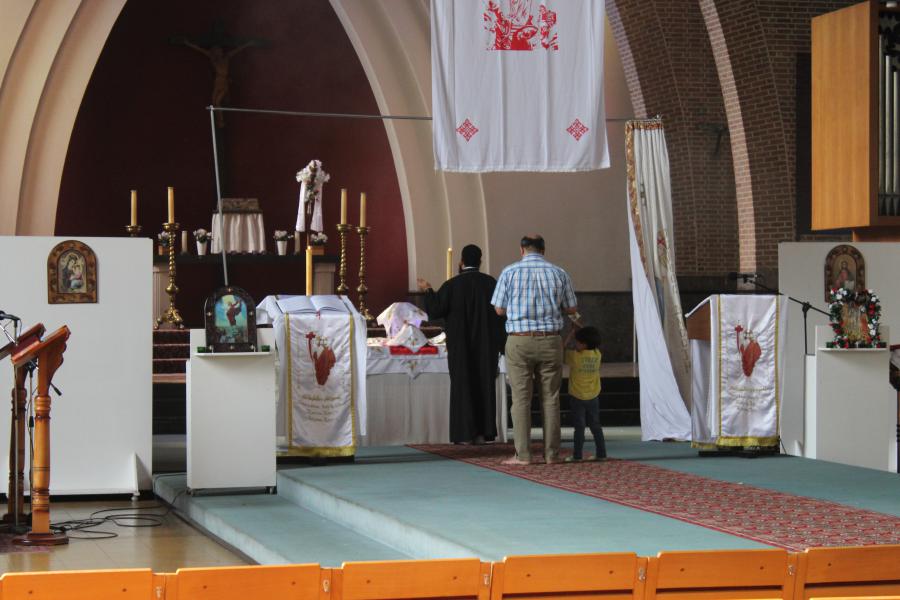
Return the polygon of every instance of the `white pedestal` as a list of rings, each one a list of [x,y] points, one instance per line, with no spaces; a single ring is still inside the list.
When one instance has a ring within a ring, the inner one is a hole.
[[[895,430],[897,419],[896,393],[889,383],[889,368],[890,352],[886,349],[862,349],[846,350],[825,348],[825,343],[834,337],[829,326],[817,326],[815,355],[807,357],[805,405],[805,457],[894,472],[897,464]],[[888,340],[887,328],[882,327],[882,338]]]
[[[187,485],[189,489],[272,487],[276,484],[275,357],[271,330],[259,330],[258,344],[272,347],[271,352],[196,354],[196,346],[205,346],[205,330],[195,329],[190,331],[191,357],[187,366],[186,389],[187,429]]]

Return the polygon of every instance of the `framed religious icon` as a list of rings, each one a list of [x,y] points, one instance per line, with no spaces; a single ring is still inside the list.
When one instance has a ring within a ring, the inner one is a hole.
[[[217,289],[206,301],[204,311],[207,349],[213,352],[253,352],[257,350],[257,333],[255,303],[250,295],[240,287],[228,286]]]
[[[56,245],[49,254],[47,264],[48,292],[48,304],[83,303],[98,303],[98,280],[97,259],[93,250],[84,243],[74,240],[66,240]]]
[[[854,247],[846,244],[837,246],[830,251],[825,260],[824,275],[825,280],[824,291],[825,301],[829,302],[831,289],[845,289],[850,292],[865,290],[865,263],[861,253]]]

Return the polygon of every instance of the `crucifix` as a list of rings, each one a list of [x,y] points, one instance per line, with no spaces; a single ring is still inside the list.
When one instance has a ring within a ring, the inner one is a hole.
[[[214,77],[211,101],[213,107],[220,107],[227,96],[231,81],[229,75],[230,62],[233,57],[247,48],[265,46],[265,40],[253,38],[239,38],[225,33],[222,21],[218,19],[213,22],[210,31],[202,35],[192,38],[185,36],[178,36],[170,39],[170,44],[183,45],[204,55],[210,62]],[[224,116],[222,112],[216,112],[216,125],[220,128],[224,128]]]

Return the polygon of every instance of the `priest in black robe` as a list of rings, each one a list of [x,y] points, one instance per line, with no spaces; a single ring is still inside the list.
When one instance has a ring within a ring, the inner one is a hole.
[[[450,380],[450,440],[455,443],[468,443],[479,444],[496,439],[496,380],[499,356],[505,344],[504,318],[498,316],[490,302],[496,283],[494,278],[479,271],[482,253],[478,246],[468,244],[462,251],[458,274],[443,284],[436,293],[424,279],[418,279],[419,288],[425,292],[425,308],[431,320],[444,318]]]

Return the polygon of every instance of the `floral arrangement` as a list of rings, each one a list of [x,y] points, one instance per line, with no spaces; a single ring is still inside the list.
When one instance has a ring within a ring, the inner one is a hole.
[[[881,340],[879,329],[881,314],[880,300],[873,290],[853,291],[842,288],[832,288],[829,294],[829,310],[832,329],[835,335],[834,340],[825,344],[829,348],[886,348],[886,343]],[[859,315],[855,314],[857,308]],[[853,319],[857,319],[855,325]],[[849,307],[850,311],[844,310]]]
[[[200,243],[206,243],[212,238],[212,234],[206,230],[201,228],[194,231],[193,235],[196,241]]]
[[[309,241],[311,245],[324,245],[327,243],[328,237],[325,233],[321,232],[317,232],[310,235]]]
[[[172,240],[170,234],[164,231],[159,233],[157,237],[160,245],[165,248],[169,248]]]
[[[273,237],[274,237],[275,241],[287,241],[293,238],[293,234],[283,230],[275,230]]]
[[[302,183],[306,183],[310,193],[316,188],[330,180],[330,175],[322,169],[322,163],[319,159],[314,159],[305,167],[296,173],[296,180]]]

